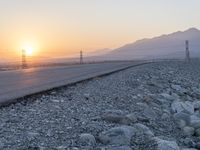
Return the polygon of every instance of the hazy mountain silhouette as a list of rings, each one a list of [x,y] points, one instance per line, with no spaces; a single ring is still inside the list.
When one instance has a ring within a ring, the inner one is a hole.
[[[93,52],[86,53],[86,56],[98,56],[107,54],[112,51],[112,49],[106,48],[102,49],[100,49],[92,51]]]
[[[166,35],[164,35],[157,37],[149,39],[144,39],[136,41],[136,42],[125,45],[110,52],[104,57],[106,58],[118,59],[122,59],[153,58],[183,58],[185,55],[185,40],[189,40],[190,44],[190,46],[191,56],[200,57],[200,30],[199,30],[195,28],[191,28],[185,31],[180,31]]]

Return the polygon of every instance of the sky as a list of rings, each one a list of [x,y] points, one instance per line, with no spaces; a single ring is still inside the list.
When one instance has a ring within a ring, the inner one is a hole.
[[[148,38],[181,30],[185,30],[192,27],[200,28],[200,8],[200,0],[0,0],[0,58],[7,58],[7,55],[19,57],[22,48],[26,49],[30,49],[33,51],[30,55],[53,57],[57,57],[72,56],[79,53],[80,50],[88,52],[100,49],[109,48],[113,49],[128,43],[131,43],[139,39]]]

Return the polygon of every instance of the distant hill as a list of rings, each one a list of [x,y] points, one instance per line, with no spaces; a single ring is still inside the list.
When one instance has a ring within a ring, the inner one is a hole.
[[[199,30],[195,28],[191,28],[187,30],[182,32],[180,31],[166,35],[164,35],[157,37],[149,39],[145,39],[139,40],[133,43],[128,44],[121,47],[113,50],[105,55],[104,54],[104,59],[108,58],[117,59],[130,59],[151,58],[184,58],[185,54],[185,40],[189,40],[190,44],[190,49],[192,58],[193,57],[200,57],[200,30]]]

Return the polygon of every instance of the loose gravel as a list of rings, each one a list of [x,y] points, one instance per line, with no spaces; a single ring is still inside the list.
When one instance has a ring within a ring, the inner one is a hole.
[[[168,62],[163,62],[153,63],[135,67],[110,75],[103,77],[99,77],[74,85],[54,90],[48,92],[25,98],[19,103],[11,105],[0,109],[0,149],[11,150],[29,150],[36,149],[40,150],[57,149],[75,150],[82,149],[88,150],[93,149],[118,149],[112,148],[99,140],[99,134],[103,133],[113,128],[125,125],[134,126],[137,122],[149,128],[154,134],[158,142],[158,138],[170,141],[175,141],[180,148],[194,148],[198,149],[200,137],[194,135],[190,136],[184,134],[183,130],[179,127],[176,120],[173,116],[175,112],[172,111],[171,105],[175,100],[188,101],[192,102],[200,100],[200,61],[195,60],[188,64],[180,61]],[[151,143],[146,144],[137,144],[136,138],[131,140],[130,145],[119,145],[124,149],[150,149]],[[120,121],[128,115],[136,118],[132,119]],[[83,147],[80,136],[86,146]],[[87,140],[94,145],[87,145]],[[195,110],[197,115],[200,112]],[[109,122],[109,117],[111,118]]]

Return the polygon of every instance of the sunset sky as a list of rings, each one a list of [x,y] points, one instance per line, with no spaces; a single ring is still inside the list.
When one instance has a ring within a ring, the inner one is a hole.
[[[0,56],[3,58],[9,55],[19,57],[22,48],[29,48],[33,50],[32,55],[58,57],[71,56],[78,53],[81,50],[87,52],[105,48],[115,48],[142,38],[147,38],[159,35],[165,33],[169,33],[180,30],[185,30],[191,27],[200,28],[200,1],[198,0],[0,0]]]

